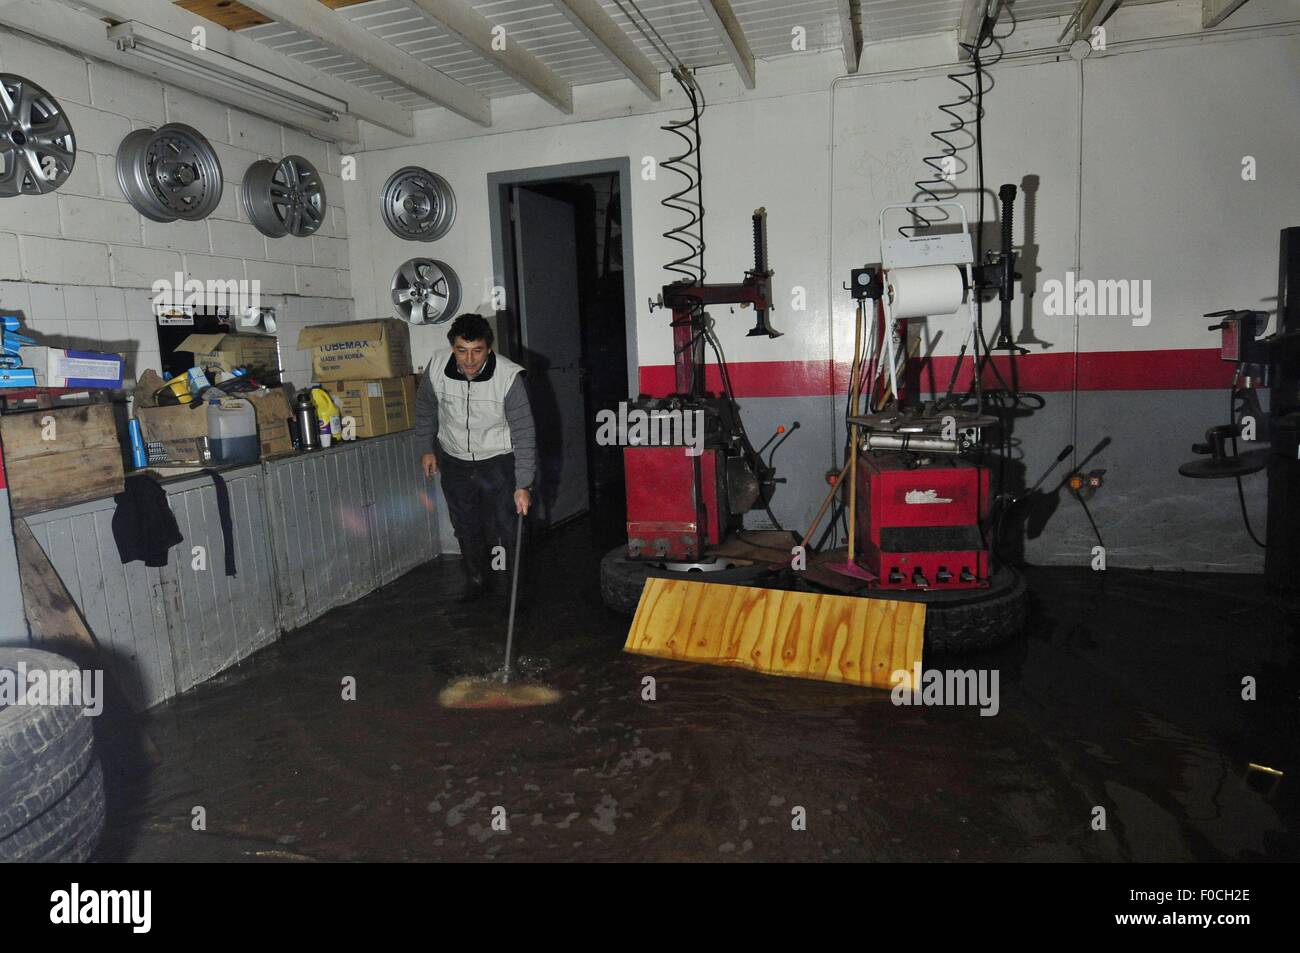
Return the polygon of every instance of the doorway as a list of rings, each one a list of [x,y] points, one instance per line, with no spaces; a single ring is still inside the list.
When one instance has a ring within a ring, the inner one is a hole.
[[[628,158],[489,174],[496,283],[504,292],[502,307],[496,312],[498,345],[503,354],[524,366],[537,429],[538,449],[535,510],[538,525],[551,528],[591,513],[622,512],[624,489],[623,456],[619,446],[600,446],[595,441],[597,414],[634,395],[636,378],[634,321],[630,227],[629,162]]]

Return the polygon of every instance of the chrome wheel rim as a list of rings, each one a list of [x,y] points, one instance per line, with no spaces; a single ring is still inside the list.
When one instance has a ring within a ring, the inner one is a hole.
[[[178,220],[197,221],[207,217],[217,206],[222,195],[223,177],[219,160],[210,143],[196,130],[184,124],[171,123],[154,130],[136,130],[123,139],[116,156],[116,167],[119,184],[131,205],[142,215],[154,221],[167,222]]]
[[[411,166],[398,170],[386,182],[382,194],[381,215],[387,227],[398,236],[409,241],[432,241],[442,237],[450,230],[456,216],[456,200],[450,185],[440,176],[423,168]]]
[[[43,194],[56,190],[66,182],[74,166],[76,156],[75,137],[68,119],[58,101],[40,86],[23,77],[12,74],[0,74],[0,197]]]
[[[394,274],[391,284],[391,294],[398,318],[413,324],[442,324],[454,316],[460,300],[460,283],[454,271],[443,262],[425,258],[415,258],[403,263]]]
[[[269,160],[260,160],[251,166],[244,178],[241,195],[246,214],[257,229],[269,237],[304,237],[315,233],[322,225],[327,204],[323,183],[317,169],[304,157],[291,155],[276,163]]]

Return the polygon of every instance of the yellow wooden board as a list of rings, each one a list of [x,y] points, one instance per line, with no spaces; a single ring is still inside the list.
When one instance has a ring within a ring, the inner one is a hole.
[[[887,689],[894,687],[893,673],[903,671],[910,677],[922,654],[925,612],[923,603],[744,587],[652,577],[647,580],[624,649],[628,652],[675,660],[747,668],[761,673],[848,683]]]

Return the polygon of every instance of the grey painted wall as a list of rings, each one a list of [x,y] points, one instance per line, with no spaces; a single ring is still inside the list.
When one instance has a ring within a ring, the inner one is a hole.
[[[1178,465],[1195,458],[1190,449],[1209,426],[1227,421],[1227,395],[1222,391],[1087,392],[1080,395],[1077,449],[1082,469],[1106,469],[1105,484],[1088,502],[1106,546],[1108,566],[1147,569],[1183,569],[1261,572],[1263,553],[1245,534],[1234,481],[1198,481],[1179,476]],[[807,398],[747,398],[740,401],[744,421],[756,446],[779,424],[801,423],[775,457],[780,473],[791,481],[778,488],[772,509],[785,528],[804,532],[827,490],[823,475],[832,466],[831,447],[843,446],[843,399]],[[1034,536],[1025,540],[1024,555],[1033,564],[1087,565],[1097,542],[1081,505],[1063,491],[1054,503],[1044,498],[1034,503]],[[1045,408],[1015,422],[1014,433],[1018,448],[1008,468],[1008,479],[1032,485],[1071,440],[1070,393],[1047,393]],[[1245,478],[1244,485],[1252,527],[1260,538],[1264,534],[1266,489],[1262,473]],[[1043,486],[1050,491],[1068,474],[1071,460],[1064,461]],[[765,525],[765,514],[751,513],[746,525]],[[1103,440],[1109,442],[1085,466],[1082,461]]]

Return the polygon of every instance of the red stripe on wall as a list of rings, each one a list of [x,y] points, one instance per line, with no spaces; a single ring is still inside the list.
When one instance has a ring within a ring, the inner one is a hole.
[[[1088,352],[1078,353],[1078,386],[1081,391],[1135,390],[1185,390],[1226,389],[1231,383],[1234,365],[1221,359],[1218,348],[1144,351]],[[730,364],[731,382],[738,397],[776,397],[823,396],[847,391],[850,365],[823,361],[773,361]],[[1020,390],[1043,393],[1071,391],[1075,377],[1075,356],[1073,352],[1026,354],[1013,359],[1001,354],[991,359],[1007,381]],[[654,365],[640,368],[640,391],[647,394],[666,395],[675,389],[673,366]],[[932,367],[922,365],[920,379],[922,392],[946,392],[956,357],[935,357]],[[706,367],[706,388],[716,392],[722,391],[719,369],[712,363]],[[965,357],[957,385],[959,392],[968,389],[972,377],[970,357]],[[991,367],[986,367],[983,376],[986,387],[1001,386]]]

